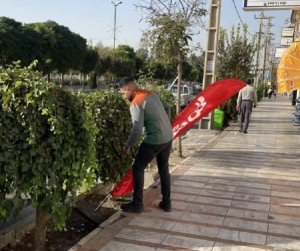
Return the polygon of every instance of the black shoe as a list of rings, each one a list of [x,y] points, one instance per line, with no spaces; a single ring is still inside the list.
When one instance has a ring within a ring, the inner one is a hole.
[[[171,212],[171,203],[166,203],[162,201],[160,201],[159,206],[159,208],[163,209],[165,212]]]
[[[129,203],[123,204],[122,203],[121,208],[124,212],[133,213],[141,213],[143,210],[143,205],[137,205],[133,202],[131,202]]]
[[[241,128],[239,131],[239,133],[242,133],[243,132]]]
[[[249,133],[247,131],[243,131],[244,135],[245,134]]]

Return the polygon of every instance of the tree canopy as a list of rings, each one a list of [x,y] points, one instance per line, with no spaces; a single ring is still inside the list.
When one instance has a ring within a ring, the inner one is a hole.
[[[248,29],[247,25],[242,26],[239,24],[235,27],[233,26],[229,32],[225,29],[220,29],[220,38],[218,51],[217,64],[217,77],[218,79],[230,77],[234,77],[239,78],[244,80],[248,77],[253,67],[253,60],[257,49],[256,42],[256,37],[254,34],[251,39],[248,39]]]
[[[62,77],[65,73],[82,74],[84,82],[93,80],[93,86],[97,86],[97,80],[100,76],[107,83],[117,82],[119,78],[127,75],[138,78],[141,73],[151,73],[155,79],[161,80],[157,83],[162,83],[165,81],[172,81],[178,74],[178,52],[180,52],[182,64],[182,75],[185,80],[202,82],[202,77],[203,61],[201,66],[196,62],[199,57],[194,54],[188,56],[189,45],[188,40],[192,38],[192,34],[190,25],[195,24],[193,18],[200,17],[205,11],[197,9],[202,1],[198,0],[190,0],[188,4],[193,4],[186,9],[175,8],[175,5],[169,6],[170,15],[164,15],[163,12],[158,12],[147,19],[153,27],[141,38],[140,48],[136,50],[131,46],[123,44],[118,45],[115,50],[108,46],[104,46],[100,43],[95,46],[91,45],[87,46],[86,39],[73,32],[67,27],[59,24],[53,21],[40,22],[24,24],[13,19],[5,17],[0,17],[0,65],[5,66],[10,64],[16,61],[20,61],[20,66],[29,66],[34,60],[38,61],[37,68],[44,76],[48,76],[48,81],[50,81],[50,73],[60,73]],[[152,1],[150,8],[155,8],[154,2],[161,4],[165,1]],[[190,21],[184,21],[188,12],[191,14]]]

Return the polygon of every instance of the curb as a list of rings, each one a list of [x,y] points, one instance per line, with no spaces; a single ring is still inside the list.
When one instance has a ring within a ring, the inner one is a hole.
[[[35,214],[34,214],[25,218],[6,228],[0,231],[0,249],[1,249],[10,244],[14,244],[18,242],[25,236],[28,231],[32,230],[35,226]]]

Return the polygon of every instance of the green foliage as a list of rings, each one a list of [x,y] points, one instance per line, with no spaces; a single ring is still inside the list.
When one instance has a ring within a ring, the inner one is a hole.
[[[150,62],[148,66],[148,73],[152,75],[150,76],[154,79],[158,79],[163,80],[161,79],[167,80],[174,79],[177,74],[176,69],[176,65],[165,65],[159,61],[158,60],[154,60]]]
[[[15,61],[20,61],[21,66],[27,66],[34,60],[38,60],[38,69],[42,71],[44,75],[48,74],[57,69],[59,73],[65,73],[70,69],[77,70],[81,70],[85,58],[86,48],[86,40],[81,36],[70,31],[67,27],[60,25],[52,21],[40,22],[22,25],[21,23],[9,18],[4,17],[0,17],[0,64],[3,65],[10,64]]]
[[[149,19],[150,25],[154,28],[148,32],[149,41],[151,42],[151,51],[153,56],[158,58],[166,65],[178,62],[177,55],[182,52],[186,49],[190,40],[192,40],[191,35],[187,33],[187,22],[182,14],[178,14],[176,15],[164,15],[157,17],[153,17]]]
[[[147,40],[151,48],[151,53],[153,58],[158,59],[164,64],[169,65],[167,64],[177,63],[181,60],[180,57],[186,53],[189,49],[188,45],[195,33],[198,33],[197,29],[202,22],[201,18],[206,15],[207,11],[203,8],[204,0],[188,0],[184,1],[180,0],[175,1],[151,1],[136,5],[142,12],[151,28],[146,33]]]
[[[135,76],[137,69],[142,68],[144,64],[141,58],[137,58],[136,53],[133,48],[127,45],[120,45],[114,50],[108,47],[103,46],[99,45],[95,48],[98,50],[99,58],[98,62],[96,66],[96,72],[98,76],[105,76],[109,79],[120,78],[124,76]]]
[[[111,67],[109,70],[110,73],[114,75],[114,77],[120,78],[124,76],[134,76],[136,72],[136,54],[133,48],[127,45],[119,45],[115,50],[115,51],[111,50],[111,54],[112,62]]]
[[[137,76],[140,71],[147,71],[149,63],[149,55],[147,41],[142,37],[140,41],[140,46],[136,51],[136,70],[135,75]]]
[[[135,72],[135,60],[129,59],[131,58],[121,57],[117,55],[113,55],[112,57],[111,66],[108,71],[116,78],[120,78],[124,76],[134,76]]]
[[[224,114],[223,127],[226,127],[230,125],[228,124],[232,121],[236,122],[237,121],[237,117],[238,113],[236,109],[237,104],[237,100],[238,94],[236,94],[236,95],[224,103],[220,106],[220,109],[224,111]]]
[[[91,47],[88,47],[86,51],[85,59],[84,60],[81,71],[84,74],[88,74],[93,71],[95,70],[97,64],[99,59],[99,55],[96,49]]]
[[[62,73],[66,73],[69,69],[80,70],[84,61],[85,57],[86,49],[86,39],[85,39],[79,35],[72,32],[67,27],[60,25],[53,21],[47,21],[42,23],[33,23],[28,26],[32,27],[39,35],[42,42],[42,52],[39,60],[41,63],[41,69],[45,74],[50,72],[55,69]]]
[[[248,39],[247,35],[248,28],[245,24],[242,28],[240,24],[235,28],[236,30],[233,25],[229,35],[225,29],[221,29],[220,34],[220,38],[218,51],[217,64],[217,79],[220,79],[232,77],[242,79],[247,79],[252,69],[254,56],[257,49],[256,42],[256,36],[254,35],[252,39]],[[243,29],[243,33],[241,35],[241,28]]]
[[[183,73],[182,77],[183,79],[187,79],[189,81],[195,81],[197,74],[196,72],[193,72],[193,68],[187,61],[183,61],[182,66]]]
[[[189,64],[192,66],[192,70],[188,79],[186,80],[194,81],[198,81],[196,82],[202,83],[203,80],[204,68],[205,52],[202,52],[199,56],[192,53],[188,59]],[[182,73],[185,75],[185,72]]]
[[[22,23],[18,22],[13,19],[5,17],[0,17],[0,64],[5,65],[11,62],[20,60],[22,65],[27,65],[37,58],[37,55],[41,48],[41,42],[38,35],[35,31],[30,28],[26,26],[22,26]]]
[[[143,88],[147,88],[148,85],[154,85],[158,86],[162,84],[159,79],[156,78],[155,71],[153,71],[150,69],[145,73],[141,71],[139,72],[138,77],[137,84]]]
[[[263,98],[268,96],[267,92],[268,93],[269,86],[262,84],[264,83],[259,83],[256,89],[257,91],[257,100],[258,102],[262,100]]]
[[[27,68],[22,68],[17,64],[6,69],[0,68],[0,81],[1,85],[0,92],[1,97],[0,124],[1,128],[0,161],[0,211],[2,220],[13,210],[17,213],[22,207],[21,195],[28,197],[35,206],[41,206],[44,212],[51,215],[54,222],[58,228],[62,228],[66,217],[70,208],[73,204],[76,193],[83,184],[92,182],[95,163],[94,137],[95,129],[88,116],[81,99],[67,90],[55,85],[46,82],[39,73],[33,70],[34,64]],[[12,200],[6,200],[4,196],[15,193]]]
[[[110,54],[104,53],[103,54],[99,54],[99,59],[96,65],[96,70],[95,68],[96,73],[98,76],[102,76],[108,72],[108,71],[112,66],[112,58]]]
[[[120,57],[126,58],[134,60],[136,59],[136,54],[134,50],[135,49],[127,45],[118,45],[118,46],[115,50],[115,55],[119,56]]]
[[[128,103],[124,100],[120,94],[114,91],[102,92],[94,92],[86,96],[85,99],[86,106],[89,114],[92,117],[97,128],[96,138],[95,140],[98,164],[98,167],[96,171],[97,178],[100,178],[102,182],[116,182],[120,180],[129,169],[131,167],[133,160],[133,155],[129,155],[123,154],[122,150],[130,132],[132,123]],[[132,154],[134,154],[134,148]]]
[[[232,78],[236,78],[244,80],[248,78],[252,69],[253,60],[255,53],[257,49],[256,42],[256,36],[253,36],[251,40],[247,38],[247,32],[248,28],[245,24],[242,28],[241,25],[237,25],[236,29],[232,27],[230,34],[224,29],[221,29],[220,33],[220,37],[217,60],[217,79]],[[225,112],[224,117],[224,126],[228,126],[230,121],[235,121],[237,118],[236,103],[237,97],[234,97],[221,105],[221,109]],[[243,33],[241,35],[241,28],[243,29]]]
[[[95,72],[96,71],[92,71],[90,75],[90,77],[88,83],[89,88],[93,89],[97,88],[97,76]]]
[[[263,98],[264,93],[264,89],[265,89],[263,84],[259,83],[257,87],[257,101],[260,102]]]

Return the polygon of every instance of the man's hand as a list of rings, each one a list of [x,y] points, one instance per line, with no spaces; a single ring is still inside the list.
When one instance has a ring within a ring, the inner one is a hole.
[[[128,155],[130,152],[130,148],[126,147],[125,145],[123,148],[123,153]]]
[[[239,106],[236,106],[236,110],[238,111],[239,110]]]

